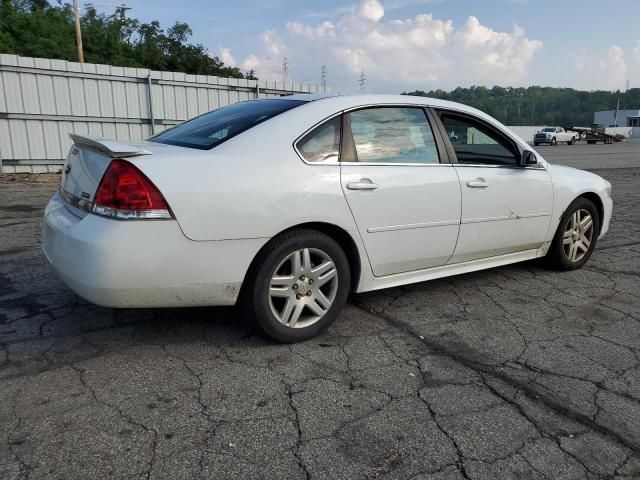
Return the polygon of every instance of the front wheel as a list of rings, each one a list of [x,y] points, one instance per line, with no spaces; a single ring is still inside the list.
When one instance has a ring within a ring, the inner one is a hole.
[[[551,146],[555,146],[557,145],[557,141],[556,138],[553,138],[551,141]]]
[[[599,233],[599,213],[593,202],[581,196],[569,206],[562,217],[547,256],[552,266],[562,270],[571,270],[580,268],[587,262],[595,247]]]
[[[350,272],[348,260],[342,248],[328,235],[312,230],[295,230],[276,237],[267,245],[250,270],[241,300],[244,313],[268,336],[277,341],[291,343],[302,341],[315,337],[335,321],[345,305],[350,287]]]

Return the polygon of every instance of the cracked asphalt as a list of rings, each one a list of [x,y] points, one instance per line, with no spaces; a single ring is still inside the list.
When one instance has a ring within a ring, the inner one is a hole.
[[[597,172],[612,182],[615,208],[611,229],[583,270],[559,273],[532,262],[352,297],[345,312],[324,336],[299,345],[279,345],[259,337],[241,322],[234,308],[150,310],[111,310],[90,305],[70,292],[52,273],[39,249],[39,226],[42,210],[56,185],[0,179],[0,479],[202,478],[355,479],[555,479],[640,478],[640,232],[640,148],[623,164]],[[562,147],[556,147],[554,160],[562,164]],[[616,144],[598,151],[616,153]]]

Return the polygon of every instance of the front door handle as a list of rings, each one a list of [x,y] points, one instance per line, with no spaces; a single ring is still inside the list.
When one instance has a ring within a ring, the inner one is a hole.
[[[470,188],[486,188],[490,185],[487,181],[482,178],[477,178],[477,179],[469,181],[466,182],[466,185]]]
[[[374,183],[369,179],[364,178],[357,182],[351,182],[346,185],[347,189],[352,190],[376,190],[379,186],[378,184]]]

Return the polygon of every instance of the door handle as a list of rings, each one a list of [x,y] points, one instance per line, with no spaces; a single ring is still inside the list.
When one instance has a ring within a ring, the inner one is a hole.
[[[490,185],[487,181],[482,178],[477,178],[477,179],[469,181],[466,182],[466,185],[470,188],[486,188]]]
[[[352,190],[376,190],[379,186],[378,184],[374,183],[369,179],[364,178],[357,182],[351,182],[346,185],[347,189]]]

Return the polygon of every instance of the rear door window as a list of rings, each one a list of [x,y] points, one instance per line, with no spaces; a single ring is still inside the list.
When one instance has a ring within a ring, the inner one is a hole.
[[[353,139],[357,161],[363,163],[420,164],[436,164],[440,162],[438,152],[433,133],[425,112],[422,108],[410,107],[380,107],[354,111],[348,114],[348,121]]]
[[[259,124],[306,102],[298,100],[276,99],[266,99],[237,103],[215,110],[180,124],[149,139],[154,142],[200,149],[210,149],[239,134]]]

